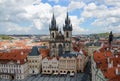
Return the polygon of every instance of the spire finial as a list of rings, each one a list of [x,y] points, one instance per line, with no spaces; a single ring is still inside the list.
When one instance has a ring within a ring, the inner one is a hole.
[[[68,10],[67,12],[67,20],[68,18]]]
[[[66,19],[68,19],[68,10],[67,13]]]
[[[54,13],[54,6],[53,8],[53,18],[51,19],[55,20]]]
[[[53,12],[53,16],[51,22],[52,25],[56,25],[56,20]]]
[[[70,24],[70,18],[69,20],[68,10],[66,14],[65,24]]]

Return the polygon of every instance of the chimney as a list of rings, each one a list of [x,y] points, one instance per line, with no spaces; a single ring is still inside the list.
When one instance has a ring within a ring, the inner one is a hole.
[[[21,52],[21,55],[23,55],[23,52]]]
[[[110,62],[110,58],[108,57],[107,59],[107,63],[109,63]]]
[[[116,67],[115,72],[117,76],[119,74],[118,69],[118,67]]]
[[[117,64],[117,67],[120,67],[120,64]]]
[[[118,55],[116,55],[116,58],[118,58]]]
[[[113,66],[113,61],[110,62],[112,63],[108,63],[108,68],[112,68]]]
[[[107,56],[105,51],[104,54],[106,56]]]
[[[26,59],[24,59],[24,62],[26,62]]]
[[[111,61],[111,67],[113,67],[113,61]]]
[[[20,60],[17,60],[17,63],[20,64]]]

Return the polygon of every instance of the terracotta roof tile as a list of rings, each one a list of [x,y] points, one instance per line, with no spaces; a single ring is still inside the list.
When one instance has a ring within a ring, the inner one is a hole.
[[[42,57],[42,59],[48,56],[49,55],[49,51],[51,50],[42,48],[38,51],[41,53]]]
[[[16,63],[17,63],[18,60],[20,60],[20,64],[23,64],[27,61],[23,60],[26,59],[28,54],[30,50],[31,49],[24,49],[26,50],[22,49],[18,49],[20,50],[15,49],[13,50],[9,51],[11,52],[6,52],[0,53],[0,62],[3,63],[3,61],[10,62],[8,61],[12,61]]]

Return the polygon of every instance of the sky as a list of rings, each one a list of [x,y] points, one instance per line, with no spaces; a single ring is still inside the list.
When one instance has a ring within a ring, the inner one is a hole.
[[[113,33],[119,33],[120,31],[120,0],[0,0],[0,34],[49,34],[49,27],[53,13],[54,13],[56,19],[57,25],[62,31],[65,20],[67,11],[69,13],[69,17],[71,21],[71,23],[73,27],[73,33],[74,35],[79,34],[85,34],[100,33],[113,31]]]

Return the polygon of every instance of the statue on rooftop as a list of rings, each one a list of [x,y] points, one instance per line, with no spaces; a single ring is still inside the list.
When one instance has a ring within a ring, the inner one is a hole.
[[[109,35],[109,38],[108,42],[109,40],[109,45],[111,45],[112,40],[113,42],[113,37],[112,30]]]

